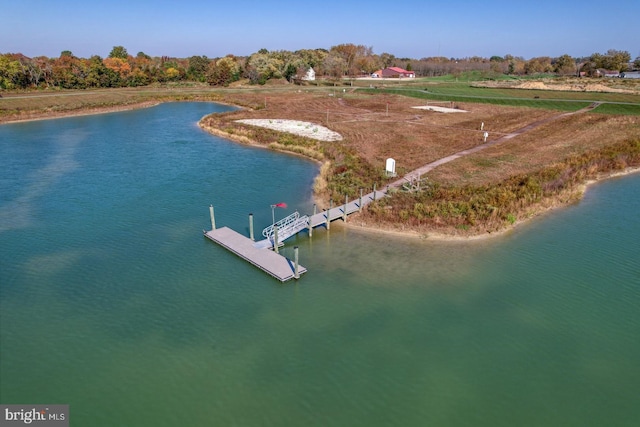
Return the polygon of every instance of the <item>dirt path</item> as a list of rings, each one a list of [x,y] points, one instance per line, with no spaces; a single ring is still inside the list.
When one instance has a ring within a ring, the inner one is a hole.
[[[407,174],[401,178],[389,184],[389,187],[398,188],[410,181],[417,176],[421,176],[429,172],[437,167],[457,159],[477,152],[506,141],[532,130],[540,126],[556,120],[565,117],[580,113],[588,112],[598,107],[601,103],[595,102],[584,108],[576,111],[560,114],[540,120],[536,121],[494,140],[490,141],[469,149],[463,150],[435,161],[427,164]]]

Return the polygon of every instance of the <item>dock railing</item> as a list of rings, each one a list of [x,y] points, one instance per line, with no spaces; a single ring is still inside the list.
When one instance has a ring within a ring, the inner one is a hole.
[[[292,214],[265,228],[262,233],[265,238],[273,242],[274,238],[274,233],[275,227],[277,227],[278,233],[278,241],[281,242],[294,235],[306,228],[308,228],[309,218],[307,215],[300,216],[300,215],[297,211]]]

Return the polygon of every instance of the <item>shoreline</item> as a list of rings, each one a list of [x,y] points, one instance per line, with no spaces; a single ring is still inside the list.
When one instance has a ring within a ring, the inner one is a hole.
[[[219,129],[204,124],[203,121],[208,115],[199,120],[197,124],[202,130],[210,134],[224,139],[255,148],[271,150],[284,154],[300,157],[320,165],[324,163],[323,161],[310,157],[298,152],[280,149],[276,146],[270,146],[257,143],[249,138],[239,135],[230,134]]]
[[[525,224],[529,223],[533,220],[550,214],[554,211],[571,205],[573,203],[567,203],[563,204],[554,204],[538,211],[534,211],[527,219],[517,221],[512,225],[503,229],[490,232],[485,232],[481,234],[458,235],[432,231],[421,231],[409,229],[405,230],[400,230],[392,226],[358,223],[357,217],[346,223],[343,226],[356,232],[394,236],[400,238],[408,238],[416,240],[425,240],[445,242],[458,242],[483,241],[504,236]],[[594,185],[605,181],[609,179],[622,177],[638,173],[640,173],[640,167],[629,167],[624,170],[601,176],[595,179],[591,179],[577,186],[576,190],[580,197],[574,203],[580,202],[590,187]]]
[[[402,228],[378,224],[368,224],[361,222],[357,224],[358,219],[357,215],[349,222],[343,224],[347,229],[368,234],[378,234],[420,240],[426,240],[446,242],[454,242],[483,241],[502,236],[514,230],[518,227],[533,220],[570,204],[555,204],[531,213],[527,219],[517,221],[510,226],[499,230],[479,234],[459,235],[426,230],[404,229],[403,225],[399,224]],[[139,103],[101,108],[91,108],[45,114],[21,119],[4,121],[0,120],[0,125],[25,122],[102,114],[154,107],[164,102],[182,102],[180,101],[147,101]],[[291,155],[299,156],[321,165],[323,162],[301,153],[263,145],[243,136],[230,134],[219,129],[206,125],[202,122],[209,115],[205,115],[196,123],[204,131],[212,135],[238,143],[253,147],[272,150]],[[623,170],[591,179],[577,186],[575,190],[579,195],[577,201],[581,200],[590,186],[609,179],[633,174],[640,172],[640,167],[631,167]],[[316,203],[320,205],[322,201],[314,193],[313,198]],[[232,104],[216,101],[206,101],[228,105]]]
[[[146,108],[150,108],[158,105],[162,103],[161,101],[145,101],[140,103],[106,107],[98,107],[75,110],[41,113],[35,113],[26,118],[12,119],[6,121],[0,120],[0,125],[7,124],[11,124],[43,120],[49,120],[73,117],[77,117],[104,114],[116,112],[129,111]]]

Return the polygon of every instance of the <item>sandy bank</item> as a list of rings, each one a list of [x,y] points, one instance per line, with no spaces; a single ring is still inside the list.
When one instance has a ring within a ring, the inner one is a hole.
[[[340,141],[344,138],[340,134],[320,125],[314,123],[296,120],[272,119],[244,119],[235,121],[239,123],[266,128],[282,132],[286,132],[313,139],[324,141]]]

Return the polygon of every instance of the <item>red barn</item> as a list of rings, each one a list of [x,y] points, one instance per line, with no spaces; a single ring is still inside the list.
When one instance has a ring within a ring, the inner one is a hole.
[[[380,77],[385,78],[415,78],[415,73],[412,71],[408,71],[398,67],[388,67],[375,73]]]

